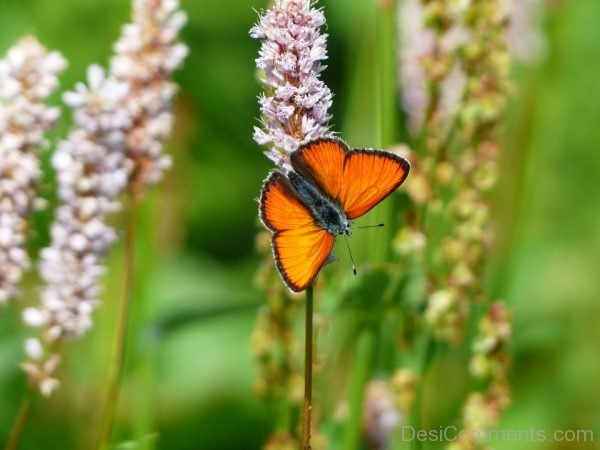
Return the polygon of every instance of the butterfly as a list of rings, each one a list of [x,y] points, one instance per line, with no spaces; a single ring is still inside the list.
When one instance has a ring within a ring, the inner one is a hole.
[[[272,232],[272,247],[277,268],[285,284],[294,292],[301,292],[311,284],[329,256],[334,244],[336,235],[350,235],[353,220],[365,214],[401,185],[409,173],[410,165],[406,159],[387,151],[370,149],[350,149],[346,143],[339,138],[326,137],[313,140],[301,145],[290,157],[292,171],[272,170],[264,182],[259,202],[259,216],[264,225]]]

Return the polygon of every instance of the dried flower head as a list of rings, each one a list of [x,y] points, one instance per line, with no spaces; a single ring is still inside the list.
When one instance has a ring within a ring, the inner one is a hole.
[[[28,374],[31,385],[38,387],[43,396],[48,397],[58,388],[60,384],[59,380],[55,376],[55,372],[60,362],[59,356],[55,354],[46,357],[45,351],[40,341],[35,338],[30,338],[25,341],[25,351],[28,358],[28,361],[22,363],[21,367]]]
[[[452,288],[436,290],[429,296],[425,313],[425,320],[430,325],[435,336],[444,339],[453,344],[459,343],[462,338],[464,325],[468,317],[469,311],[469,304],[457,289]]]
[[[291,436],[291,434],[285,431],[277,431],[269,437],[263,447],[263,450],[294,450],[298,448],[298,444],[296,440]]]
[[[423,22],[423,7],[418,0],[406,0],[398,10],[399,47],[398,60],[398,81],[403,94],[401,98],[404,110],[409,114],[409,126],[412,133],[418,133],[421,129],[424,122],[429,99],[424,69],[421,63],[426,56],[432,51],[435,37],[434,32],[426,28]]]
[[[425,249],[427,241],[425,235],[417,229],[410,227],[403,227],[397,234],[392,243],[392,246],[397,253],[403,255],[419,254]]]
[[[366,387],[363,411],[363,431],[369,449],[376,450],[385,450],[389,448],[391,436],[394,429],[400,424],[402,417],[396,405],[394,394],[388,383],[381,380],[374,380],[369,382]]]
[[[473,343],[473,356],[470,363],[470,370],[473,375],[492,379],[500,383],[505,381],[508,368],[508,358],[506,350],[512,336],[512,313],[503,302],[498,301],[490,305],[487,314],[480,320],[478,334]]]
[[[401,98],[403,107],[407,113],[410,131],[414,134],[420,133],[425,123],[433,120],[442,122],[447,125],[461,99],[465,84],[465,76],[459,64],[455,62],[454,52],[469,38],[459,19],[462,13],[460,2],[456,4],[440,2],[426,2],[419,0],[406,0],[398,10],[399,45],[398,62],[398,81],[402,94]]]
[[[396,404],[400,412],[403,417],[409,417],[411,413],[416,392],[416,388],[420,380],[416,373],[413,370],[403,367],[396,370],[391,379],[391,384],[396,400]]]
[[[37,151],[47,145],[43,137],[54,125],[59,116],[59,109],[47,106],[44,102],[58,86],[57,76],[66,66],[66,62],[59,52],[49,52],[32,36],[28,36],[10,49],[6,57],[0,61],[0,305],[19,294],[18,285],[24,272],[30,265],[29,257],[24,249],[27,227],[27,217],[33,210],[43,205],[43,201],[36,196],[36,185],[41,175]]]
[[[547,42],[545,37],[539,26],[539,20],[545,6],[543,0],[520,0],[511,2],[510,23],[507,35],[508,44],[511,54],[518,62],[528,65],[536,65],[543,59],[547,50]]]
[[[305,141],[329,134],[327,123],[330,118],[328,110],[332,102],[332,93],[319,77],[324,67],[321,62],[327,59],[326,45],[327,35],[320,32],[320,28],[326,23],[322,10],[313,7],[310,0],[275,0],[274,6],[261,16],[257,25],[250,30],[251,36],[262,41],[259,57],[256,61],[266,91],[259,99],[263,120],[263,128],[255,127],[254,138],[257,143],[269,146],[266,155],[278,165],[286,167],[289,163],[289,154]]]
[[[448,450],[486,450],[490,448],[485,439],[485,430],[490,429],[498,425],[502,412],[510,404],[510,398],[509,393],[506,387],[502,385],[494,385],[485,393],[477,392],[473,392],[469,394],[464,405],[462,413],[462,429],[464,432],[459,433],[457,439],[452,442],[447,446]]]

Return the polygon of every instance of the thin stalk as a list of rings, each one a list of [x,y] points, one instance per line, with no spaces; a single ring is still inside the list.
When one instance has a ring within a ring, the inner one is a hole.
[[[420,379],[416,394],[413,412],[412,413],[412,427],[418,433],[422,426],[423,400],[425,388],[425,380],[435,349],[435,342],[430,333],[426,332],[424,339],[424,347],[421,362],[419,369]],[[422,442],[418,439],[413,439],[413,450],[420,450],[422,446]]]
[[[132,289],[131,298],[135,299],[131,306],[128,336],[134,336],[136,342],[129,345],[127,351],[128,377],[133,381],[131,394],[135,399],[137,408],[132,418],[130,428],[133,435],[138,436],[155,437],[141,439],[137,450],[152,450],[156,448],[158,440],[155,433],[156,427],[154,423],[156,372],[156,354],[160,339],[160,333],[148,338],[148,324],[151,320],[148,305],[152,290],[151,282],[154,266],[154,262],[158,260],[155,246],[151,245],[156,217],[156,195],[147,195],[137,209],[136,219],[135,272],[135,282]],[[163,333],[174,330],[162,329]],[[182,312],[178,319],[184,320]]]
[[[396,68],[394,42],[394,28],[395,6],[393,1],[388,4],[381,4],[378,9],[377,26],[378,53],[377,64],[377,72],[376,76],[378,86],[377,90],[379,139],[378,146],[383,147],[389,146],[395,142],[395,125],[398,120],[398,113],[397,102],[398,94],[396,89],[395,78]]]
[[[313,357],[313,320],[314,298],[313,286],[311,284],[306,291],[306,306],[305,329],[305,363],[304,408],[302,430],[302,450],[310,450],[312,402],[312,379]]]
[[[373,24],[376,46],[374,82],[375,81],[373,92],[375,103],[375,127],[377,131],[373,145],[378,148],[384,149],[395,142],[395,124],[397,120],[397,95],[394,75],[395,71],[394,38],[394,7],[393,2],[381,2],[375,9]],[[371,240],[369,247],[372,249],[369,256],[375,261],[386,260],[390,254],[390,242],[392,238],[392,234],[396,229],[396,219],[393,209],[393,201],[389,200],[378,207],[375,211],[374,221],[385,223],[386,227],[370,234]]]
[[[11,431],[8,441],[6,445],[5,450],[17,450],[19,446],[23,432],[25,428],[29,415],[31,407],[31,400],[28,394],[23,399],[21,403],[17,417]]]
[[[137,208],[137,196],[134,194],[130,196],[131,206],[128,216],[127,227],[125,239],[125,269],[123,295],[122,301],[120,302],[117,320],[117,332],[106,401],[104,416],[97,449],[101,450],[105,449],[109,445],[113,430],[119,397],[119,390],[123,373],[123,369],[126,351],[130,299],[133,287],[134,269],[136,220]]]
[[[361,448],[362,434],[362,422],[364,395],[365,389],[370,376],[375,352],[376,337],[372,327],[368,327],[362,331],[358,339],[354,359],[354,363],[353,372],[350,389],[350,406],[349,417],[346,425],[344,439],[344,444],[343,448],[346,450],[357,450]]]

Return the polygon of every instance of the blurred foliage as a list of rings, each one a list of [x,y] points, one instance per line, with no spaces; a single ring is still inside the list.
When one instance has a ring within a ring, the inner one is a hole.
[[[252,282],[260,260],[253,249],[257,228],[256,199],[270,165],[250,136],[258,111],[254,61],[259,45],[247,37],[258,10],[267,4],[250,0],[182,1],[190,19],[182,37],[192,50],[183,70],[176,75],[181,91],[177,105],[177,130],[168,148],[176,163],[141,211],[137,275],[127,369],[117,433],[118,448],[199,449],[259,449],[275,420],[273,405],[258,399],[252,391],[256,372],[249,341],[261,295]],[[499,238],[488,280],[494,296],[505,298],[515,313],[512,381],[514,401],[502,418],[503,429],[592,429],[600,441],[600,311],[598,263],[600,252],[600,200],[597,177],[600,172],[600,58],[600,3],[596,0],[550,1],[544,25],[549,40],[548,53],[540,66],[515,68],[516,93],[510,107],[502,172],[494,209]],[[119,246],[111,256],[103,307],[98,311],[95,330],[66,349],[62,389],[51,401],[35,400],[21,449],[87,449],[94,444],[99,427],[99,413],[105,392],[116,308],[122,284],[122,250]],[[0,54],[26,33],[35,33],[48,48],[61,50],[70,64],[60,81],[66,90],[84,78],[87,65],[96,62],[106,64],[120,27],[129,18],[128,0],[0,0]],[[372,54],[378,35],[374,1],[325,0],[323,4],[328,21],[330,59],[323,77],[334,93],[333,128],[354,146],[378,146],[375,94],[377,65]],[[376,230],[366,230],[352,240],[362,278],[353,279],[345,251],[340,249],[341,262],[325,269],[347,293],[338,301],[331,285],[325,286],[320,307],[332,313],[332,325],[320,330],[320,353],[333,360],[328,368],[324,403],[334,408],[348,385],[348,343],[357,327],[369,325],[374,309],[362,303],[382,296],[373,290],[386,275],[365,261],[366,248],[388,240]],[[28,276],[25,299],[0,310],[0,442],[5,442],[26,386],[18,364],[22,357],[22,342],[27,333],[19,324],[19,310],[36,299],[40,289],[35,274]],[[452,422],[465,391],[466,368],[457,363],[461,351],[442,348],[430,371],[435,389],[425,393],[426,410],[437,412],[423,426]],[[32,229],[32,252],[46,243],[51,209],[36,215]],[[594,443],[527,443],[520,448],[593,448]],[[63,135],[70,123],[67,113],[53,139]],[[53,174],[48,170],[43,191],[52,193]],[[396,139],[406,135],[398,118]],[[379,349],[382,370],[387,366],[384,349]],[[516,448],[515,443],[503,442],[497,448]],[[396,327],[402,318],[384,317]],[[387,202],[403,202],[399,194]],[[378,221],[376,212],[367,220]]]

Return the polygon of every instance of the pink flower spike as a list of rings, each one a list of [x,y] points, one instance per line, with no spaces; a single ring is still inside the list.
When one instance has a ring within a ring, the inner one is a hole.
[[[328,112],[332,102],[332,94],[328,87],[318,78],[324,67],[320,62],[327,59],[326,45],[327,35],[321,34],[320,29],[325,23],[325,18],[321,9],[314,8],[309,0],[276,0],[273,7],[260,16],[259,21],[250,31],[250,36],[262,41],[259,57],[256,61],[257,68],[261,71],[260,78],[265,87],[265,93],[259,97],[262,116],[262,128],[255,128],[254,138],[257,143],[269,147],[265,154],[277,164],[284,167],[289,165],[289,155],[302,143],[319,136],[331,135],[327,123],[331,117]]]

